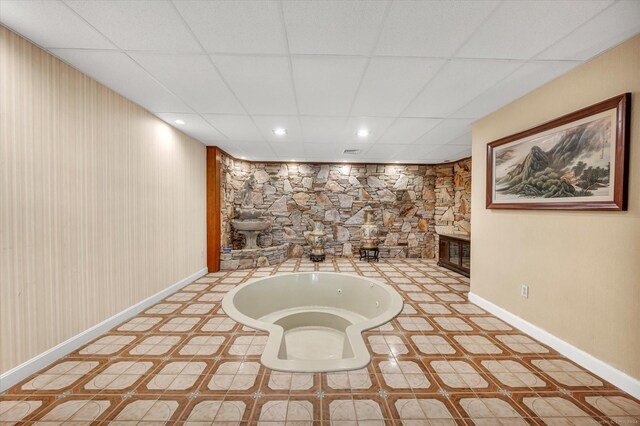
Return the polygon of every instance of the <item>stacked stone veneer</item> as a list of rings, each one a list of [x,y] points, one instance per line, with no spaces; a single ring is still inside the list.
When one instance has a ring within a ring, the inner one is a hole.
[[[471,159],[469,158],[454,163],[437,165],[435,187],[436,199],[434,219],[436,233],[456,234],[460,233],[465,234],[470,234],[471,230],[470,217],[471,219]]]
[[[220,257],[220,270],[226,270],[247,269],[251,268],[264,267],[281,263],[288,259],[289,255],[290,244],[286,243],[285,244],[263,248],[243,250],[233,250],[228,253],[222,253]]]
[[[361,243],[360,228],[364,220],[364,211],[367,205],[374,209],[379,231],[381,257],[434,257],[436,252],[436,225],[461,227],[462,219],[468,221],[468,216],[461,210],[468,210],[469,196],[457,195],[458,183],[454,183],[454,169],[466,170],[460,179],[470,180],[470,159],[467,166],[450,163],[444,167],[431,165],[321,164],[267,163],[240,161],[224,155],[222,169],[222,247],[242,248],[242,237],[233,230],[231,222],[240,204],[240,191],[244,182],[252,174],[257,182],[253,195],[255,208],[264,209],[264,216],[271,220],[273,226],[258,237],[258,243],[262,248],[289,244],[289,257],[300,257],[309,251],[305,236],[311,229],[313,221],[322,221],[327,235],[326,253],[330,256],[357,256]],[[449,207],[454,216],[449,224]],[[460,180],[462,194],[466,183]]]

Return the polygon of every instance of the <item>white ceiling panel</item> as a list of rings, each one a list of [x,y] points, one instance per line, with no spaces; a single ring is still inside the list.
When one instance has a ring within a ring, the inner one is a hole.
[[[542,61],[538,62],[530,62],[523,65],[503,80],[480,95],[452,115],[452,117],[465,117],[480,118],[508,104],[545,83],[579,65],[582,62],[568,61]]]
[[[469,145],[463,148],[463,150],[457,153],[451,160],[452,161],[453,161],[469,157],[471,157],[472,153],[472,148],[469,142]]]
[[[202,113],[243,113],[244,110],[215,69],[206,55],[172,55],[152,53],[131,53],[132,58],[136,61],[167,88],[183,100],[191,108]]]
[[[284,32],[278,3],[274,1],[181,1],[173,2],[207,52],[216,53],[287,54]]]
[[[378,140],[379,143],[392,143],[401,141],[407,143],[413,142],[442,122],[442,119],[416,118],[398,118],[384,133]]]
[[[640,0],[396,1],[350,1],[94,0],[0,0],[0,22],[39,44],[73,66],[208,145],[217,144],[232,154],[256,160],[393,161],[432,162],[458,159],[469,154],[471,123],[511,102],[617,44],[640,33]],[[363,150],[358,156],[343,156],[344,148]],[[359,127],[372,131],[365,139],[355,135]],[[282,126],[288,135],[276,137],[271,130]],[[178,118],[186,121],[182,126],[173,122]]]
[[[271,148],[280,159],[286,161],[297,160],[301,160],[305,158],[306,154],[305,149],[303,144],[299,143],[271,143]]]
[[[615,3],[609,7],[600,14],[577,29],[569,35],[536,57],[542,59],[577,60],[586,60],[630,38],[636,34],[640,33],[640,0],[622,0]]]
[[[388,16],[384,25],[376,51],[376,55],[408,56],[450,57],[492,11],[499,2],[495,1],[460,1],[438,2],[416,1],[396,1],[392,5]]]
[[[246,158],[247,159],[256,159],[260,158],[265,159],[275,159],[276,155],[269,144],[265,142],[227,141],[223,141],[214,144],[216,145],[228,153],[240,159]]]
[[[110,39],[120,48],[126,50],[138,50],[184,52],[197,52],[201,51],[200,47],[173,6],[170,1],[155,1],[135,0],[119,1],[97,0],[66,0],[67,4],[99,31]]]
[[[310,143],[305,145],[305,150],[306,156],[311,157],[318,158],[327,157],[337,159],[346,158],[348,157],[342,154],[343,149],[340,145],[334,144],[318,144]]]
[[[437,126],[415,141],[416,144],[429,145],[439,145],[446,144],[466,133],[470,132],[470,126],[473,120],[469,119],[445,119]]]
[[[375,45],[376,39],[387,5],[387,1],[284,1],[283,6],[284,16],[287,32],[290,52],[294,54],[325,54],[366,55],[370,54]]]
[[[466,147],[470,147],[471,145],[472,138],[471,129],[469,129],[469,131],[459,136],[447,143],[447,145],[460,145]]]
[[[294,79],[300,114],[317,115],[347,115],[350,109],[366,64],[366,59],[359,57],[315,56],[300,56],[292,58]]]
[[[50,49],[52,53],[81,71],[117,92],[153,112],[191,112],[190,108],[183,102],[169,92],[152,78],[136,63],[123,53],[112,51],[100,51],[69,49]]]
[[[310,116],[301,116],[300,119],[304,136],[304,141],[308,143],[320,144],[331,143],[336,143],[340,138],[347,124],[347,117],[332,117]]]
[[[354,145],[376,142],[385,132],[390,125],[394,122],[394,118],[388,117],[351,117],[348,121],[344,131],[343,131],[340,139],[344,143]],[[356,133],[358,129],[368,129],[371,133],[368,137],[364,138],[359,137]]]
[[[377,143],[372,145],[367,149],[365,150],[364,157],[367,158],[386,158],[388,162],[388,160],[396,160],[398,155],[411,147],[415,150],[417,148],[414,146],[403,144],[385,144]]]
[[[356,98],[352,113],[354,115],[387,116],[396,116],[400,114],[417,94],[444,64],[445,60],[438,60],[419,58],[373,58],[368,66]]]
[[[189,135],[199,140],[208,142],[215,141],[219,141],[225,139],[223,135],[207,122],[200,116],[195,114],[173,113],[158,113],[156,115],[168,123]],[[183,120],[185,124],[176,124],[174,120]]]
[[[253,118],[261,134],[265,137],[267,141],[275,143],[303,143],[303,136],[298,117],[296,116],[254,116]],[[283,136],[274,135],[273,130],[277,128],[283,128],[287,130],[287,134]]]
[[[612,2],[612,0],[597,1],[593,0],[582,1],[574,0],[565,1],[551,0],[531,2],[507,1],[502,3],[492,15],[482,25],[464,45],[458,52],[457,57],[482,58],[528,59],[551,45],[594,16]]]
[[[239,115],[213,114],[203,114],[203,117],[230,140],[251,141],[263,141],[264,139],[252,120],[249,116]]]
[[[290,76],[289,60],[285,57],[234,56],[222,55],[214,55],[213,59],[220,72],[250,114],[297,114],[295,98]]]
[[[429,147],[423,152],[418,155],[424,159],[432,159],[437,162],[446,162],[458,160],[467,156],[470,148],[459,145],[435,145]]]
[[[402,116],[417,117],[445,117],[454,112],[519,67],[522,63],[515,61],[489,60],[452,60],[443,67],[427,86],[425,90],[418,96],[404,112]]]
[[[89,25],[72,10],[60,1],[51,0],[33,1],[26,1],[22,0],[12,1],[2,0],[0,4],[0,22],[4,25],[25,36],[41,46],[48,48],[73,48],[96,49],[114,49],[116,47],[97,31]]]

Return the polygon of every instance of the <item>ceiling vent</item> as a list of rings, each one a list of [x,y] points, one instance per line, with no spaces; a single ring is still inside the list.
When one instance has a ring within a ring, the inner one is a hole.
[[[343,154],[352,155],[356,155],[361,153],[363,151],[359,149],[345,149],[344,151],[343,149]]]

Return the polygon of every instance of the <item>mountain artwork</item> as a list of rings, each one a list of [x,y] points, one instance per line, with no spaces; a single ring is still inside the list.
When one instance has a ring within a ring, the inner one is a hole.
[[[624,147],[625,132],[620,130],[620,111],[615,102],[612,107],[593,112],[595,106],[588,109],[590,113],[579,118],[578,112],[522,133],[489,144],[489,158],[487,207],[498,208],[503,204],[509,208],[564,208],[581,209],[581,203],[586,203],[590,209],[598,209],[605,205],[618,205],[615,199],[622,187],[620,183],[616,184],[616,172],[623,172],[624,164],[616,150],[621,142]],[[621,120],[623,131],[625,120]]]

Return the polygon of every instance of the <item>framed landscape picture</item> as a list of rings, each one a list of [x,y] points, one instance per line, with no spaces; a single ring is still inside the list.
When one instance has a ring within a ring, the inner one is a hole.
[[[582,210],[626,210],[626,197],[629,139],[629,124],[631,94],[627,93],[577,111],[531,129],[497,140],[487,145],[487,183],[486,206],[491,209],[559,209]]]

